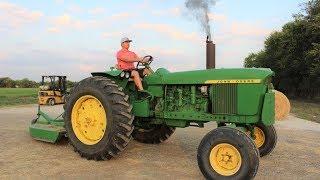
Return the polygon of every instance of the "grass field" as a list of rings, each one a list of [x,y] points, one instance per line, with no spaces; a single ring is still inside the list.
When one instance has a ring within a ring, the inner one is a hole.
[[[290,100],[291,106],[291,113],[292,113],[298,117],[304,119],[320,123],[320,101],[314,101],[296,100]]]
[[[37,103],[37,93],[38,89],[36,88],[0,88],[0,107],[7,106],[18,105],[29,104],[33,104]]]

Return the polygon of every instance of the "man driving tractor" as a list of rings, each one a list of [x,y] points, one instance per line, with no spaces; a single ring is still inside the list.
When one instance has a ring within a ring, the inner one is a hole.
[[[133,79],[138,89],[138,91],[143,91],[143,88],[142,83],[140,77],[142,78],[146,75],[150,75],[152,73],[147,68],[139,69],[134,67],[134,62],[138,62],[145,63],[149,61],[150,60],[143,57],[143,58],[136,55],[137,54],[129,50],[130,46],[130,42],[133,42],[129,38],[125,37],[121,39],[121,45],[122,49],[118,51],[116,55],[117,61],[117,68],[121,70],[130,72],[130,75]]]

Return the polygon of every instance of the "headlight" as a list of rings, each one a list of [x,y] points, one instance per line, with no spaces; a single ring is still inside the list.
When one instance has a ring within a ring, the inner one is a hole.
[[[129,79],[128,78],[130,77],[130,73],[128,72],[125,73],[125,78]]]
[[[125,76],[125,72],[123,70],[120,75],[121,79],[122,78]]]

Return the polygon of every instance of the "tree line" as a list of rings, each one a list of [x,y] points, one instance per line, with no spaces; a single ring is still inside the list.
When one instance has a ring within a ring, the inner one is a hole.
[[[32,80],[30,80],[27,78],[26,78],[19,80],[14,80],[8,77],[2,77],[4,78],[0,78],[0,88],[38,88],[40,86],[41,82],[37,82]],[[76,82],[71,81],[67,80],[66,84],[68,88],[69,88],[73,87]]]
[[[271,33],[264,42],[264,49],[259,52],[250,54],[245,59],[244,67],[260,67],[271,68],[276,74],[273,83],[276,89],[282,91],[291,97],[312,98],[320,96],[320,0],[311,0],[304,4],[303,3],[303,8],[300,13],[293,15],[294,20],[285,24],[282,28],[282,30]]]

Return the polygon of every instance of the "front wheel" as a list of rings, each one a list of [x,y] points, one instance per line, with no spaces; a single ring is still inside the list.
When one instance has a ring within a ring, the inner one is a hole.
[[[50,106],[54,106],[55,104],[55,99],[49,99],[48,103]]]
[[[274,149],[276,145],[277,141],[277,134],[275,129],[273,125],[269,126],[266,126],[262,124],[257,124],[259,125],[255,125],[254,130],[254,136],[253,138],[256,145],[259,150],[260,154],[261,157],[265,156],[271,153]]]
[[[259,152],[256,147],[252,139],[243,132],[239,130],[233,128],[225,127],[220,127],[208,133],[202,140],[198,148],[197,158],[199,167],[202,173],[206,179],[252,179],[256,174],[258,169],[259,163]]]

